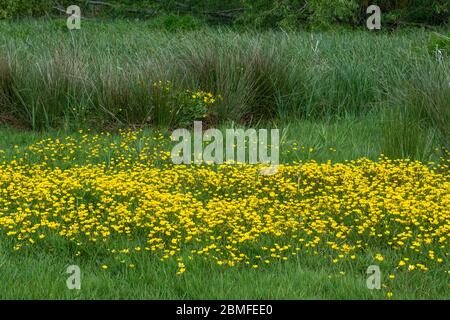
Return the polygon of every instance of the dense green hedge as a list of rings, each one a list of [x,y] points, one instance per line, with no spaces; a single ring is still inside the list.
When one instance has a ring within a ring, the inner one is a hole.
[[[250,25],[263,28],[281,27],[286,28],[297,28],[301,26],[322,27],[338,24],[358,26],[363,25],[366,15],[365,10],[369,4],[377,4],[382,8],[384,24],[392,26],[404,24],[425,24],[436,25],[449,23],[450,1],[446,0],[379,0],[375,1],[363,0],[291,0],[200,0],[106,0],[100,1],[78,0],[0,0],[0,19],[28,16],[40,16],[58,14],[56,7],[63,8],[71,4],[79,4],[85,15],[101,15],[110,17],[127,16],[146,18],[164,14],[189,15],[197,16],[209,22],[245,25]]]
[[[450,1],[446,0],[376,0],[372,1],[366,0],[359,1],[355,0],[285,0],[277,1],[254,0],[250,1],[243,1],[248,9],[240,18],[246,22],[252,22],[264,27],[266,26],[295,27],[300,25],[321,26],[328,26],[334,24],[359,25],[363,25],[366,18],[366,8],[372,4],[376,4],[381,7],[383,14],[383,20],[385,25],[413,24],[417,23],[435,25],[444,24],[449,22],[450,6]]]
[[[0,0],[0,19],[10,18],[14,17],[23,16],[39,16],[47,14],[51,10],[52,6],[55,1],[51,0]]]

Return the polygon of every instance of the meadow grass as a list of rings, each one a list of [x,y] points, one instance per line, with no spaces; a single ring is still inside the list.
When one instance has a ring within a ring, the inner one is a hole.
[[[450,59],[445,55],[438,60],[427,48],[430,33],[422,30],[400,31],[393,33],[370,33],[366,31],[304,32],[238,32],[225,29],[202,29],[189,32],[163,32],[141,22],[84,22],[81,30],[70,32],[65,28],[64,20],[32,21],[25,22],[1,22],[0,27],[0,119],[4,122],[33,129],[63,128],[67,130],[83,127],[105,128],[135,125],[140,126],[164,125],[177,127],[177,123],[159,123],[160,103],[150,88],[153,83],[160,80],[171,81],[175,92],[202,90],[224,97],[208,112],[208,121],[216,125],[228,121],[251,125],[265,121],[289,122],[300,119],[322,119],[364,116],[379,111],[385,122],[383,143],[388,155],[426,158],[435,139],[439,144],[448,146],[449,101],[448,78]],[[395,151],[395,145],[403,146]],[[409,127],[402,130],[401,125]]]
[[[385,134],[383,127],[386,123],[375,114],[363,118],[348,117],[338,120],[300,120],[283,124],[273,123],[266,124],[263,126],[280,130],[280,163],[291,163],[297,161],[315,160],[319,162],[343,162],[360,158],[365,158],[376,161],[386,151],[384,142]],[[22,130],[10,127],[0,127],[0,149],[5,151],[1,158],[5,161],[11,161],[27,150],[29,146],[36,142],[47,139],[59,139],[63,141],[68,137],[78,139],[83,135],[76,131],[57,130],[41,131]],[[425,161],[440,161],[440,157],[446,157],[444,150],[435,139],[427,152],[421,159]],[[147,127],[142,135],[152,137],[159,131],[164,135],[164,147],[169,151],[176,143],[169,140],[172,130],[166,129],[156,130]],[[227,129],[232,128],[245,130],[249,127],[226,121],[217,127],[225,137]],[[119,143],[121,139],[117,131],[107,132],[109,143]],[[87,159],[83,157],[79,157],[69,165],[83,165]],[[88,129],[82,134],[105,134],[105,131],[100,131]],[[35,163],[40,158],[30,153],[30,163]],[[105,161],[105,156],[98,161]],[[193,136],[193,130],[189,130]],[[62,163],[55,163],[56,166]]]
[[[392,158],[407,158],[439,162],[446,162],[449,139],[449,59],[445,55],[439,59],[427,50],[428,32],[419,29],[389,33],[369,33],[365,31],[305,32],[240,32],[224,29],[203,29],[176,33],[160,31],[145,22],[84,22],[81,31],[67,32],[64,20],[0,22],[0,122],[5,124],[0,130],[0,160],[8,165],[27,154],[25,166],[39,163],[43,158],[30,150],[30,146],[46,139],[64,141],[68,137],[79,143],[85,133],[90,137],[103,131],[103,147],[121,144],[120,128],[142,128],[145,136],[154,137],[161,132],[164,137],[162,144],[169,151],[172,144],[167,137],[178,124],[158,120],[164,103],[149,88],[158,80],[171,81],[175,92],[203,90],[222,96],[208,113],[207,124],[223,130],[234,127],[279,128],[282,136],[281,162],[287,164],[300,161],[339,162],[363,158],[376,161],[382,153]],[[56,239],[52,249],[11,251],[13,244],[9,238],[0,235],[0,298],[75,299],[95,298],[178,299],[316,299],[385,299],[387,290],[393,290],[395,299],[448,299],[448,275],[442,272],[410,273],[399,272],[393,285],[387,274],[383,272],[383,290],[367,290],[365,272],[372,259],[376,246],[362,254],[357,263],[324,264],[320,257],[304,255],[257,270],[246,268],[221,269],[211,262],[197,260],[189,264],[189,272],[178,278],[176,261],[163,262],[150,255],[135,255],[136,268],[132,270],[116,264],[93,246],[87,255],[75,256],[70,243]],[[113,156],[107,150],[94,159],[87,157],[90,150],[82,150],[69,161],[62,159],[68,150],[60,148],[61,156],[47,165],[51,168],[69,169],[89,163],[110,165]],[[78,264],[82,271],[82,291],[68,291],[65,281],[67,265]],[[402,257],[397,253],[386,250],[385,257],[390,262]],[[102,262],[112,266],[107,272],[98,267]],[[139,145],[133,143],[126,152],[135,153]]]
[[[373,255],[381,249],[389,264],[403,257],[402,253],[389,250],[382,245],[374,243],[362,253],[355,262],[350,261],[337,264],[325,263],[322,258],[330,253],[320,250],[318,256],[302,253],[287,261],[274,262],[257,270],[243,266],[226,269],[219,268],[213,261],[197,260],[189,262],[188,271],[181,277],[175,275],[178,267],[175,260],[162,261],[156,256],[146,253],[136,254],[124,264],[118,263],[117,258],[105,252],[102,246],[92,244],[83,248],[81,257],[75,254],[79,249],[71,242],[59,238],[49,239],[49,244],[37,247],[24,248],[18,252],[10,249],[16,244],[11,238],[1,235],[0,240],[0,265],[2,272],[0,276],[0,298],[7,299],[227,299],[387,299],[386,292],[394,291],[393,299],[448,299],[448,274],[435,269],[424,273],[414,273],[395,271],[395,281],[388,277],[393,272],[386,264],[382,269],[382,290],[368,290],[366,283],[367,277],[366,268],[373,263]],[[383,135],[380,125],[373,125],[373,120],[361,121],[348,119],[337,122],[322,123],[302,121],[286,126],[281,149],[281,162],[287,164],[297,161],[340,162],[365,157],[376,160],[378,139]],[[53,151],[45,151],[51,158],[45,161],[46,167],[67,169],[88,164],[101,164],[112,160],[107,147],[113,144],[121,145],[123,134],[111,133],[100,133],[100,140],[93,137],[99,134],[94,132],[37,132],[3,128],[0,131],[0,157],[3,163],[10,163],[25,159],[24,166],[41,163],[43,158],[30,151],[29,147],[44,140],[44,146],[52,146],[57,140],[67,144],[76,141],[90,153],[89,145],[84,145],[80,141],[86,135],[95,141],[94,145],[103,145],[103,149],[93,161],[78,150],[70,161],[63,158],[72,149],[60,147],[50,156]],[[66,269],[70,264],[81,267],[82,290],[69,290],[66,285]],[[165,138],[158,145],[168,151],[173,143],[167,140],[168,132],[163,132]],[[160,133],[148,129],[142,133],[150,141]],[[122,145],[122,149],[135,154],[139,139],[136,144]],[[100,265],[109,265],[109,270],[101,270]],[[131,261],[136,267],[131,269],[127,266]],[[131,246],[129,242],[123,242],[123,247]],[[434,155],[438,159],[439,151]],[[444,267],[448,267],[448,260]]]
[[[3,77],[11,80],[4,90],[8,106],[16,105],[15,115],[31,128],[46,128],[71,123],[90,121],[94,124],[99,120],[120,122],[128,124],[145,122],[151,108],[149,87],[155,80],[172,80],[181,88],[207,90],[223,96],[224,101],[215,112],[220,120],[241,120],[246,116],[256,119],[267,118],[359,114],[370,109],[372,103],[379,102],[383,93],[401,85],[398,73],[406,74],[413,64],[403,56],[409,53],[414,40],[407,36],[397,37],[370,35],[366,32],[317,34],[301,33],[287,34],[279,32],[250,33],[210,30],[181,33],[169,33],[151,30],[147,31],[140,25],[128,24],[124,26],[113,24],[87,25],[77,33],[69,33],[55,23],[33,24],[18,27],[6,25],[2,43],[7,44],[1,51],[3,58]],[[36,33],[23,38],[23,30]]]
[[[395,282],[389,279],[389,274],[382,269],[382,283],[389,289],[369,290],[366,284],[367,276],[367,265],[362,264],[357,266],[347,265],[337,268],[329,264],[324,264],[322,260],[309,255],[301,256],[289,261],[274,264],[265,269],[255,270],[248,268],[219,269],[212,263],[201,261],[189,264],[189,271],[182,277],[175,276],[177,265],[173,262],[164,263],[146,254],[137,259],[137,267],[131,270],[125,265],[106,270],[99,269],[99,260],[94,257],[88,259],[55,252],[30,252],[19,256],[4,250],[0,254],[0,264],[2,271],[0,278],[0,299],[198,299],[203,300],[218,299],[387,299],[386,290],[394,290],[393,299],[449,299],[448,276],[435,272],[423,274],[396,274]],[[69,276],[66,272],[68,265],[78,265],[81,270],[81,290],[69,290],[66,285],[66,281]],[[367,256],[367,262],[370,266],[371,257]]]

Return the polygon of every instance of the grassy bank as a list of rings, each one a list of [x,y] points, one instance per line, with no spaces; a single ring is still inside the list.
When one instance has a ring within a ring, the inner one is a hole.
[[[100,268],[98,258],[79,258],[57,253],[49,253],[7,254],[4,250],[0,261],[3,271],[0,277],[0,298],[5,299],[206,299],[338,299],[387,299],[387,292],[393,291],[393,299],[448,299],[448,276],[436,273],[396,273],[396,279],[391,280],[388,272],[382,271],[383,290],[368,290],[366,285],[367,275],[364,269],[368,266],[362,266],[353,272],[350,266],[339,268],[323,263],[323,260],[309,256],[299,257],[286,262],[274,264],[267,270],[253,270],[249,268],[235,269],[218,269],[216,264],[198,262],[189,266],[189,270],[184,277],[176,277],[177,263],[162,263],[158,260],[144,256],[138,259],[137,267],[132,269],[122,264],[106,272]],[[67,267],[75,264],[81,268],[82,290],[67,290],[66,281],[70,274],[66,273]],[[373,258],[368,256],[365,260],[369,261]]]

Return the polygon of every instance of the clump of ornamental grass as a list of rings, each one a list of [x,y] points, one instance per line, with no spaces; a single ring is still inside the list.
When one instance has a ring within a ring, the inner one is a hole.
[[[410,157],[425,160],[430,156],[435,141],[448,148],[450,140],[450,110],[449,106],[450,96],[449,79],[444,65],[430,61],[428,64],[420,66],[404,79],[401,87],[393,89],[384,111],[384,136],[382,142],[383,146],[382,151],[391,157],[400,158]]]

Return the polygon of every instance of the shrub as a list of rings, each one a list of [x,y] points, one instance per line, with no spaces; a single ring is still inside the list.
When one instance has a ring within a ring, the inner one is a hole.
[[[213,0],[172,0],[164,1],[136,0],[113,0],[106,2],[88,2],[81,0],[0,0],[0,19],[27,16],[40,16],[58,13],[53,8],[58,5],[65,7],[71,4],[78,4],[82,9],[83,15],[140,18],[146,19],[156,17],[156,22],[162,22],[163,27],[169,30],[176,29],[190,29],[197,27],[199,21],[207,20],[212,23],[230,24],[235,23],[261,28],[293,28],[297,29],[305,25],[316,28],[322,28],[337,24],[356,26],[363,26],[366,15],[365,9],[372,3],[367,0],[360,1],[354,0],[234,0],[227,1]],[[411,23],[430,24],[435,25],[448,23],[450,8],[449,0],[401,0],[395,1],[381,0],[376,3],[382,8],[384,25],[398,25]]]
[[[327,0],[313,0],[308,2],[308,7],[310,14],[308,19],[311,24],[316,27],[328,27],[331,25],[338,23],[353,24],[357,21],[359,12],[359,7],[356,0],[335,0],[331,1]]]
[[[180,90],[175,88],[174,84],[170,81],[159,80],[153,83],[150,89],[151,93],[151,112],[152,116],[149,120],[156,125],[164,127],[188,127],[192,126],[193,122],[197,120],[202,120],[207,117],[209,111],[216,103],[217,99],[222,99],[220,95],[216,97],[215,95],[209,92],[201,91]]]
[[[450,3],[446,0],[410,0],[396,1],[385,0],[377,2],[384,13],[383,18],[385,24],[393,25],[415,23],[422,23],[434,25],[443,24],[447,23],[450,11]]]
[[[53,0],[0,0],[0,19],[20,17],[23,16],[39,16],[47,14],[51,9],[56,2]]]

